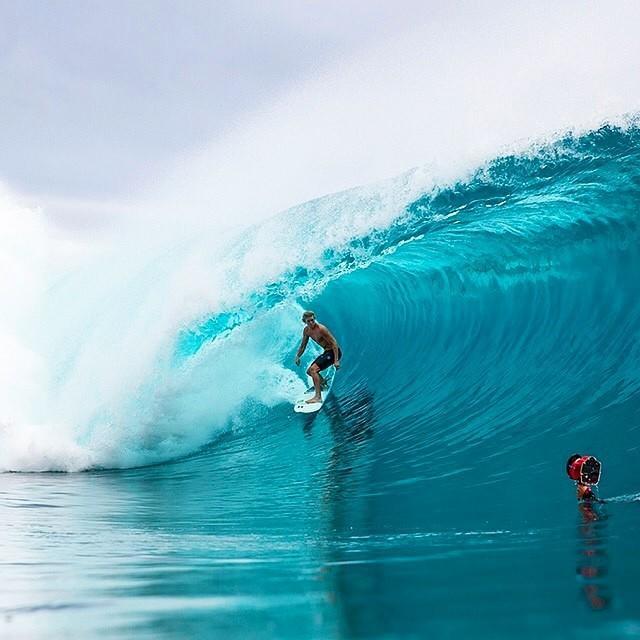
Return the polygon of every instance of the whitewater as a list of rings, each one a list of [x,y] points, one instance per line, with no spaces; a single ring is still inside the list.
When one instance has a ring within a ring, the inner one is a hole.
[[[17,637],[85,636],[192,637],[514,637],[636,637],[640,628],[637,465],[640,442],[640,79],[636,5],[622,2],[612,8],[599,3],[570,3],[552,10],[497,3],[495,16],[463,3],[454,27],[445,15],[334,67],[325,69],[186,157],[125,203],[127,216],[114,216],[102,232],[81,239],[55,224],[51,215],[5,184],[0,191],[0,299],[0,511],[8,525],[0,544],[6,581],[1,628]],[[291,406],[307,384],[294,362],[307,307],[337,336],[344,354],[329,403],[312,419],[295,416]],[[565,458],[578,451],[603,460],[602,505],[576,508],[573,486],[564,473]],[[61,612],[74,611],[75,625]]]

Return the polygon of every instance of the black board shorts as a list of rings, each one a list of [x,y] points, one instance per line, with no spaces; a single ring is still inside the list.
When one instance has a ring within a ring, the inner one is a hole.
[[[330,366],[334,364],[334,351],[332,350],[325,351],[312,362],[317,365],[320,371],[327,369]],[[342,353],[340,349],[338,349],[338,356],[340,360],[342,357]]]

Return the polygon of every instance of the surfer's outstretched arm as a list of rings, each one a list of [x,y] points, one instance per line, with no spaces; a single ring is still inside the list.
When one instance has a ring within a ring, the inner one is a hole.
[[[303,337],[295,359],[295,364],[298,365],[300,364],[300,358],[304,352],[306,348],[309,338],[310,337],[306,334],[306,328],[303,332]]]

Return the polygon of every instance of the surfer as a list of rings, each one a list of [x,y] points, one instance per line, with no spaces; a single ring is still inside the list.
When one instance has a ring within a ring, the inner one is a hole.
[[[342,353],[336,340],[329,330],[323,325],[317,322],[314,311],[305,311],[302,316],[302,320],[305,325],[301,343],[295,358],[295,365],[300,365],[300,359],[305,350],[310,338],[324,349],[323,353],[315,359],[306,372],[312,378],[314,385],[315,395],[305,403],[322,403],[321,391],[325,381],[320,372],[333,365],[337,370],[340,366],[340,360]]]

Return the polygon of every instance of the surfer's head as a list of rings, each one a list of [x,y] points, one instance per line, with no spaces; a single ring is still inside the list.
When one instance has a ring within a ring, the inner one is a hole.
[[[313,326],[315,324],[316,320],[315,313],[312,311],[308,310],[303,313],[302,318],[303,323]]]

